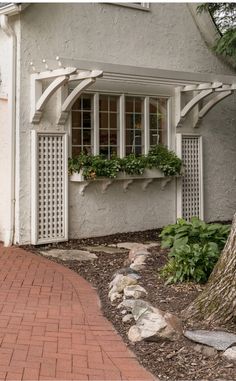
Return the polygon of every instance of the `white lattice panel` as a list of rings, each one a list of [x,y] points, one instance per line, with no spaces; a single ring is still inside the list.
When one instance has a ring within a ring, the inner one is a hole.
[[[189,220],[191,217],[196,216],[203,219],[202,204],[202,158],[201,137],[197,136],[186,135],[182,135],[182,160],[185,167],[185,174],[182,180],[182,218]]]
[[[32,208],[32,244],[38,244],[59,241],[65,241],[68,237],[68,232],[67,223],[68,219],[67,212],[67,186],[68,182],[67,167],[67,148],[66,135],[58,133],[37,133],[32,130]]]

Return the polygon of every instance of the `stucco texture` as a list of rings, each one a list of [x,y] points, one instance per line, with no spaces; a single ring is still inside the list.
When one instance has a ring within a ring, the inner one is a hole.
[[[30,242],[30,210],[29,205],[31,196],[30,183],[30,131],[31,127],[29,111],[30,99],[30,71],[29,64],[32,60],[36,67],[40,66],[43,58],[55,59],[56,56],[73,59],[128,65],[135,67],[153,68],[205,73],[234,74],[233,70],[217,58],[206,46],[186,4],[151,3],[151,12],[146,12],[110,4],[67,4],[32,4],[21,14],[21,48],[20,105],[19,186],[18,195],[19,203],[17,240],[21,243]],[[98,236],[118,232],[150,229],[174,222],[176,214],[175,205],[176,192],[174,181],[162,192],[156,181],[144,193],[137,184],[132,184],[127,193],[123,193],[119,184],[112,185],[104,196],[95,184],[88,188],[83,198],[79,195],[75,184],[70,184],[69,197],[70,201],[69,214],[70,237]],[[198,131],[193,131],[186,121],[183,131],[197,132],[203,134],[204,154],[205,205],[205,215],[208,220],[221,220],[230,219],[236,206],[235,168],[232,164],[236,157],[235,100],[227,99],[209,113]],[[49,117],[52,110],[48,109],[39,128],[44,130],[55,129],[55,120]],[[55,96],[51,106],[55,109],[57,104]]]

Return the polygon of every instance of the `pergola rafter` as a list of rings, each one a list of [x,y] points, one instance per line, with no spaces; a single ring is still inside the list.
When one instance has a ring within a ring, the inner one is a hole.
[[[194,127],[198,127],[202,119],[214,106],[227,97],[231,95],[236,88],[236,84],[229,84],[225,85],[221,82],[215,82],[211,83],[202,83],[198,85],[187,85],[179,89],[177,95],[179,98],[178,103],[180,110],[177,114],[176,123],[176,127],[180,127],[187,116],[191,110],[195,109],[194,118]],[[181,107],[181,103],[182,95],[189,92],[193,95],[183,107]],[[201,107],[201,101],[208,97],[209,95],[213,95],[209,101],[205,105]]]
[[[52,70],[48,70],[35,74],[31,74],[31,124],[38,124],[42,117],[43,112],[50,99],[55,92],[65,84],[71,81],[79,81],[79,83],[72,92],[66,98],[63,103],[61,107],[60,115],[58,120],[58,124],[65,124],[69,114],[69,112],[73,104],[83,91],[93,84],[96,80],[96,78],[100,77],[104,74],[101,70],[81,71],[74,67],[68,67]],[[52,81],[43,92],[43,82],[52,80]]]

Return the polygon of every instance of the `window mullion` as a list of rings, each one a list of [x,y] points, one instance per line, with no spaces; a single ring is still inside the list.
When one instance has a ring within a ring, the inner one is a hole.
[[[94,132],[93,130],[94,136],[94,150],[93,154],[96,155],[100,154],[99,153],[99,95],[100,94],[96,93],[94,95],[93,109],[94,119]]]
[[[123,93],[120,97],[119,104],[119,114],[120,124],[119,122],[120,129],[120,133],[119,131],[120,137],[120,144],[119,151],[120,149],[119,155],[121,158],[125,157],[125,96]]]
[[[150,132],[149,113],[149,97],[145,97],[144,104],[144,154],[148,154],[150,146]]]

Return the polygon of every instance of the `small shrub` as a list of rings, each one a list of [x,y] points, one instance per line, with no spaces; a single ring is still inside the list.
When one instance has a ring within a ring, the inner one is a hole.
[[[196,217],[193,217],[189,222],[182,219],[178,219],[176,224],[169,225],[163,229],[160,235],[162,239],[162,248],[170,248],[169,259],[168,263],[163,268],[161,271],[161,275],[166,278],[168,283],[174,282],[173,283],[193,280],[197,282],[206,282],[213,268],[219,257],[220,253],[226,242],[230,229],[230,225],[212,224],[207,224]]]

